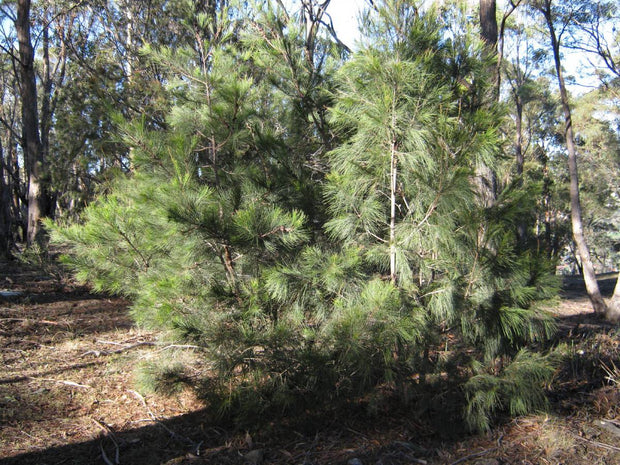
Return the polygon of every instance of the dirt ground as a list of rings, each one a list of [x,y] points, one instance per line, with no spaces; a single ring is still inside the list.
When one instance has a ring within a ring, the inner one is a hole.
[[[213,421],[206,407],[188,391],[169,397],[139,393],[133,380],[136,365],[167,350],[184,350],[159,343],[156,334],[134,327],[127,313],[127,303],[119,298],[91,294],[87,288],[76,285],[58,269],[28,266],[15,262],[1,262],[0,273],[0,464],[122,464],[351,464],[374,465],[405,464],[479,464],[620,464],[620,329],[593,317],[579,280],[567,280],[557,313],[559,320],[558,344],[563,343],[569,353],[548,393],[552,405],[547,413],[507,420],[486,435],[443,435],[441,427],[412,411],[395,411],[371,420],[360,414],[334,418],[316,432],[276,422],[254,432]],[[614,276],[605,276],[601,283],[608,294],[613,287]]]

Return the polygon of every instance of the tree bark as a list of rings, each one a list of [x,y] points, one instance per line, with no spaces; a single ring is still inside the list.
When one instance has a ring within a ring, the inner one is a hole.
[[[611,300],[608,305],[606,313],[606,318],[611,321],[616,323],[620,322],[620,272],[619,276],[615,286],[614,293]]]
[[[36,80],[34,65],[34,51],[31,40],[30,18],[31,0],[17,0],[17,16],[15,24],[19,46],[19,70],[21,85],[22,123],[22,144],[24,152],[26,170],[28,175],[27,243],[29,247],[42,240],[42,229],[41,220],[48,210],[48,199],[45,178],[45,161],[42,150],[39,129]]]
[[[522,127],[523,121],[523,103],[521,97],[515,92],[516,120],[515,119],[516,128],[515,145],[516,167],[516,171],[518,186],[523,187],[524,158],[523,149],[523,131]],[[517,226],[517,233],[519,244],[525,244],[526,238],[527,228],[524,221],[520,221]]]
[[[523,123],[523,103],[519,95],[515,95],[516,116],[515,123],[516,136],[515,137],[515,146],[516,168],[516,172],[517,176],[522,177],[524,170],[523,138],[523,131],[522,127]]]
[[[389,240],[390,254],[390,279],[393,284],[396,284],[397,279],[396,270],[396,201],[397,177],[398,163],[396,149],[396,143],[392,142],[390,162],[390,224],[389,228],[390,236]]]
[[[479,5],[479,9],[481,32],[481,37],[493,53],[497,52],[498,32],[498,26],[496,14],[496,0],[480,0]]]
[[[608,308],[601,294],[583,229],[582,214],[580,199],[577,154],[574,139],[571,110],[567,91],[562,71],[560,53],[560,45],[555,30],[551,8],[551,0],[546,0],[539,8],[543,14],[548,27],[554,59],[565,123],[565,135],[568,154],[570,185],[571,222],[574,241],[582,264],[583,276],[587,292],[595,312],[608,317]]]
[[[479,9],[480,35],[486,46],[485,52],[490,57],[494,57],[497,53],[498,31],[498,27],[496,15],[496,0],[479,0]],[[476,186],[483,206],[488,208],[494,205],[497,198],[497,176],[494,170],[488,166],[483,165],[476,168]],[[499,74],[499,67],[492,63],[489,68],[489,73],[492,77],[494,83],[497,82],[497,78]],[[497,91],[493,98],[499,101],[499,94]]]
[[[10,205],[11,207],[9,174],[5,168],[7,166],[4,159],[4,154],[2,140],[0,137],[0,257],[5,259],[11,257],[12,239]]]

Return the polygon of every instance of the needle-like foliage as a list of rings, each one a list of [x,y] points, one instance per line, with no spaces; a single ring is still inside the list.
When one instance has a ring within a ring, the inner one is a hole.
[[[139,123],[125,125],[125,139],[132,148],[133,172],[114,183],[109,193],[87,208],[81,224],[56,229],[55,238],[73,246],[68,262],[97,289],[125,294],[133,300],[132,312],[139,323],[171,331],[176,337],[202,348],[212,370],[201,387],[223,412],[261,413],[273,407],[298,408],[390,390],[406,398],[414,379],[431,379],[432,372],[459,365],[448,377],[456,381],[473,376],[465,386],[470,405],[466,412],[473,425],[486,428],[493,413],[505,407],[518,414],[542,404],[542,383],[550,372],[544,360],[521,351],[525,345],[551,335],[553,324],[538,303],[553,296],[551,269],[530,245],[518,242],[517,227],[523,224],[529,192],[506,188],[489,208],[480,200],[476,177],[478,165],[491,166],[502,150],[498,129],[502,114],[491,98],[486,53],[472,36],[446,36],[433,12],[422,13],[410,2],[396,0],[385,2],[367,17],[369,39],[335,75],[330,74],[340,58],[326,36],[314,36],[312,44],[300,42],[294,18],[271,6],[256,7],[257,20],[238,41],[237,16],[217,17],[219,43],[204,42],[209,58],[198,67],[186,54],[169,50],[147,51],[153,61],[175,70],[168,89],[174,99],[165,129],[152,130]]]

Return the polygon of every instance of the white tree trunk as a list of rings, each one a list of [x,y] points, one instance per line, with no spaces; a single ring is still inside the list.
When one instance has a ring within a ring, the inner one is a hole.
[[[397,177],[397,164],[396,143],[394,141],[391,147],[391,156],[390,163],[391,167],[390,172],[390,238],[389,242],[390,246],[390,278],[392,283],[396,283],[396,239],[395,235],[396,219],[396,199]]]

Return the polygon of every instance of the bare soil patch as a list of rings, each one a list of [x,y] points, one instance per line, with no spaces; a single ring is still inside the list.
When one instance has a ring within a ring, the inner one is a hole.
[[[139,393],[134,383],[134,369],[140,363],[165,349],[154,333],[136,328],[127,315],[127,302],[120,298],[94,294],[71,281],[60,272],[52,274],[14,262],[0,263],[0,458],[0,464],[289,464],[487,464],[620,464],[620,377],[620,330],[594,317],[578,280],[568,280],[557,311],[560,329],[555,344],[562,346],[567,354],[553,385],[549,386],[550,410],[546,413],[506,421],[486,435],[464,435],[463,429],[446,423],[459,421],[459,411],[440,411],[418,405],[404,412],[393,408],[372,417],[360,409],[344,413],[327,412],[319,427],[309,424],[304,428],[304,419],[281,418],[251,431],[234,425],[215,422],[205,405],[187,390],[170,397]],[[451,408],[445,393],[437,393],[436,403]]]

